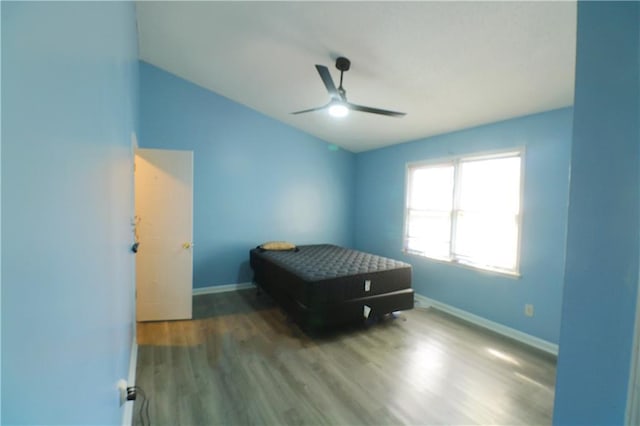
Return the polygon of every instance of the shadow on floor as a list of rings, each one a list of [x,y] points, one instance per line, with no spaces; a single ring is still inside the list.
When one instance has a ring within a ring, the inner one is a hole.
[[[242,290],[228,293],[222,298],[218,293],[198,295],[193,297],[193,320],[212,318],[223,316],[243,314],[259,311],[273,309],[277,307],[273,300],[263,293],[258,294],[257,288]]]

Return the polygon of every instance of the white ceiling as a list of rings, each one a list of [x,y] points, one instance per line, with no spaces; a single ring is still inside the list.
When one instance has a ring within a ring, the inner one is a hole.
[[[137,2],[140,58],[145,61],[299,129],[354,152],[358,152],[501,120],[571,105],[573,101],[576,21],[576,2],[185,2]],[[314,66],[321,63],[329,67],[337,87],[340,75],[334,64],[337,56],[345,56],[352,61],[351,70],[345,73],[344,86],[350,101],[362,105],[406,112],[406,117],[397,118],[354,112],[344,119],[331,118],[325,111],[294,115],[290,112],[324,105],[330,99]]]

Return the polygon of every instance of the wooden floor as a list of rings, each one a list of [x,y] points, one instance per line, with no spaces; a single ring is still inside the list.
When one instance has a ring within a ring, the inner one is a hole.
[[[419,308],[403,313],[404,319],[388,320],[368,328],[356,327],[341,332],[310,338],[291,323],[266,295],[257,297],[255,290],[194,296],[194,321],[138,323],[138,344],[137,384],[150,396],[149,414],[152,425],[398,425],[474,424],[529,425],[551,424],[555,376],[555,358],[462,321],[431,308]],[[141,397],[135,402],[135,425],[140,425]]]

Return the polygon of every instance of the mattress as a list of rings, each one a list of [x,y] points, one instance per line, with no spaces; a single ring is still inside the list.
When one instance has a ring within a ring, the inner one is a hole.
[[[300,319],[308,318],[314,325],[344,322],[363,318],[363,311],[372,310],[378,315],[398,310],[404,310],[413,308],[413,291],[411,287],[411,265],[401,261],[328,244],[299,246],[296,251],[265,251],[257,248],[250,251],[250,260],[256,283],[280,303],[288,311]]]

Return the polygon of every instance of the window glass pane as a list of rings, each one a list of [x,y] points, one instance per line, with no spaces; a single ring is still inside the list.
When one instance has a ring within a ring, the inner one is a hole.
[[[407,248],[412,251],[416,251],[428,256],[443,259],[449,257],[451,220],[450,214],[427,212],[419,212],[409,211],[409,222],[407,228]]]
[[[485,160],[466,161],[460,162],[460,198],[459,209],[465,211],[488,212],[497,212],[519,214],[520,194],[520,157],[509,157]]]
[[[453,198],[453,189],[454,169],[452,165],[446,166],[436,166],[417,168],[411,169],[411,193],[409,199],[409,207],[413,209],[428,210],[451,211]]]
[[[515,270],[517,259],[518,229],[518,217],[510,214],[463,212],[458,212],[455,245],[455,255],[464,261],[468,261],[479,266],[485,266],[510,270]]]
[[[412,237],[433,239],[441,241],[449,242],[450,238],[450,214],[429,212],[420,212],[410,211],[409,216],[408,236]]]

